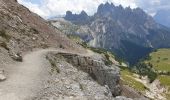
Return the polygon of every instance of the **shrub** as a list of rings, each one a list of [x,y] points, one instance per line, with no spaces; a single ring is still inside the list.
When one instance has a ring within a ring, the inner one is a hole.
[[[140,63],[136,64],[135,68],[137,73],[142,76],[149,76],[147,77],[151,80],[149,81],[152,82],[157,78],[157,73],[152,70],[154,69],[150,68],[152,67],[148,65],[143,62],[138,62]]]
[[[7,35],[5,30],[4,30],[0,30],[0,35],[3,39],[4,38],[9,41],[10,37],[11,38],[8,34]]]
[[[0,46],[7,50],[9,50],[9,49],[6,43],[4,42],[2,42],[1,44],[0,42]]]
[[[64,47],[61,43],[59,46],[59,48],[65,49],[64,48]]]
[[[163,58],[164,59],[161,59],[165,61],[169,59],[167,58]]]
[[[35,34],[39,34],[39,31],[37,29],[33,28],[31,28],[30,31],[31,31]]]
[[[55,61],[54,61],[48,57],[45,58],[50,62],[52,68],[51,69],[52,72],[57,71],[55,72],[60,73],[60,70],[56,64]]]

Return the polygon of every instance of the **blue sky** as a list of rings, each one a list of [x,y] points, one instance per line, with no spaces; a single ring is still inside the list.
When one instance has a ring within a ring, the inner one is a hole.
[[[24,0],[22,1],[30,2],[34,4],[41,4],[41,1],[43,0]]]
[[[19,3],[22,4],[28,8],[32,11],[38,14],[44,18],[47,18],[59,15],[64,15],[67,10],[69,10],[73,12],[74,13],[78,13],[84,10],[90,15],[94,14],[94,11],[95,13],[99,4],[107,2],[107,1],[110,2],[114,3],[116,5],[120,5],[120,4],[124,6],[125,7],[129,6],[132,8],[140,7],[141,8],[145,10],[148,14],[152,15],[156,14],[157,11],[161,9],[170,9],[170,1],[168,0],[18,0]]]

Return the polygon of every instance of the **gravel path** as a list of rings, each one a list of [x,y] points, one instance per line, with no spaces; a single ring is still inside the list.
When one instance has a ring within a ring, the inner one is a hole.
[[[48,79],[48,71],[47,67],[45,63],[46,63],[44,56],[43,58],[44,54],[49,50],[39,50],[41,51],[36,51],[28,54],[24,56],[23,61],[22,63],[18,63],[11,65],[10,65],[6,68],[8,69],[6,73],[8,74],[7,79],[6,81],[2,82],[0,82],[0,100],[24,100],[24,99],[33,97],[38,91],[36,90],[40,90],[42,85],[43,79],[44,81],[47,77]]]
[[[23,58],[23,62],[18,63],[7,66],[6,66],[7,80],[2,82],[0,82],[0,100],[23,100],[31,98],[35,96],[37,92],[38,92],[42,89],[43,83],[44,85],[45,80],[49,78],[49,70],[48,72],[49,65],[46,59],[45,60],[45,55],[49,52],[57,52],[68,53],[68,52],[61,50],[50,49],[47,49],[43,50],[38,50],[25,55]]]

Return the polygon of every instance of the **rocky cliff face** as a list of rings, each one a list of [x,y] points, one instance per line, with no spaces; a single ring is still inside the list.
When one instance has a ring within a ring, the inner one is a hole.
[[[39,98],[47,98],[54,97],[52,98],[57,99],[61,98],[75,100],[73,99],[90,100],[132,100],[132,99],[124,97],[125,96],[118,96],[116,95],[120,95],[121,91],[121,88],[119,83],[120,77],[119,68],[113,65],[114,66],[106,66],[101,58],[96,57],[95,55],[91,56],[86,56],[74,54],[66,53],[49,53],[46,57],[53,66],[52,67],[52,72],[51,74],[54,78],[54,80],[51,80],[48,85],[48,89],[42,90],[45,91],[41,93]],[[128,95],[129,97],[136,98],[133,100],[148,100],[145,98],[140,96],[136,96],[136,94],[135,93],[135,97]],[[50,89],[54,91],[55,95],[50,94]],[[130,94],[134,95],[134,92]],[[115,96],[117,97],[113,97],[113,96]]]
[[[120,73],[119,68],[113,65],[111,66],[106,66],[102,60],[98,60],[93,58],[80,56],[76,55],[64,54],[60,54],[62,55],[66,58],[68,62],[69,62],[75,66],[79,69],[84,71],[88,73],[96,80],[97,80],[98,83],[104,86],[105,85],[107,85],[110,89],[113,95],[116,96],[120,95],[121,91],[119,82],[120,78]]]
[[[49,66],[45,59],[43,65],[46,69],[51,68],[51,70],[45,70],[48,75],[48,80],[46,76],[41,80],[44,80],[43,84],[45,85],[43,90],[39,91],[39,95],[32,100],[56,99],[74,99],[95,100],[93,99],[100,100],[110,100],[114,99],[112,94],[116,95],[120,95],[119,78],[119,70],[115,66],[109,67],[104,65],[102,61],[97,61],[93,58],[89,60],[85,57],[74,55],[72,55],[72,59],[68,59],[70,55],[63,55],[67,60],[70,64],[65,61],[61,61],[54,55],[50,55],[49,59]],[[62,32],[50,25],[43,19],[37,15],[31,12],[26,8],[18,4],[16,0],[0,0],[0,60],[0,82],[6,79],[3,75],[11,75],[11,70],[9,65],[16,64],[21,64],[13,60],[18,60],[22,61],[22,54],[25,55],[25,53],[31,52],[33,50],[39,48],[39,49],[50,48],[61,48],[66,49],[69,51],[73,51],[81,53],[86,51],[82,47],[76,44],[67,38]],[[10,93],[6,93],[6,91],[2,89],[2,98],[9,94],[9,98],[15,99],[15,93],[11,97]],[[100,84],[100,85],[87,74],[87,73],[92,74]],[[87,17],[85,12],[81,13],[83,19]],[[24,76],[24,79],[33,79],[29,77],[30,73],[28,72],[29,75]],[[16,84],[9,83],[9,89],[11,87]],[[24,73],[25,70],[21,70],[19,66],[20,71],[19,72]],[[13,73],[19,73],[16,70],[12,70]],[[20,78],[16,77],[18,81],[16,82],[21,81]],[[28,71],[34,72],[33,69],[29,69]],[[7,81],[11,79],[10,77],[7,77]],[[86,72],[79,71],[79,68]],[[27,66],[22,66],[22,68],[27,68]],[[35,76],[40,74],[34,73]],[[41,69],[37,71],[45,71]],[[4,86],[2,82],[1,87]],[[109,85],[108,86],[100,86],[103,85]],[[8,90],[14,92],[15,90]],[[13,69],[16,69],[15,65]],[[28,87],[29,89],[34,87]],[[18,89],[17,85],[15,88]],[[5,96],[3,94],[5,92]],[[27,61],[32,64],[31,62]],[[15,75],[14,78],[15,81]]]
[[[54,19],[49,21],[51,24],[64,33],[69,36],[70,35],[75,35],[81,37],[81,39],[82,39],[86,42],[88,42],[92,40],[93,40],[93,35],[92,37],[93,31],[86,25],[76,25],[62,18],[56,18]]]
[[[72,22],[73,24],[80,25],[84,25],[88,26],[91,32],[93,37],[90,43],[91,45],[92,46],[106,49],[113,52],[129,61],[131,63],[133,63],[151,51],[152,48],[155,48],[170,47],[169,42],[170,44],[170,29],[161,25],[156,23],[152,17],[147,14],[141,9],[140,8],[132,9],[128,7],[124,9],[121,5],[119,6],[115,6],[112,4],[107,3],[105,4],[101,4],[98,8],[97,13],[90,17],[88,17],[88,20],[85,18],[86,23],[81,24],[83,23],[78,19],[80,18],[71,19],[71,20],[67,17],[76,15],[71,14],[72,13],[67,13],[65,19]],[[75,16],[77,17],[83,15],[81,14]]]
[[[65,19],[71,21],[75,23],[83,25],[81,24],[87,24],[89,20],[90,17],[89,17],[85,11],[83,11],[79,14],[72,14],[72,12],[71,11],[67,11],[66,14]]]

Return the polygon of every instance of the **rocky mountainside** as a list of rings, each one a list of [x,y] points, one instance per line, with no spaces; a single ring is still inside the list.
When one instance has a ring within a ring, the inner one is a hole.
[[[169,9],[167,10],[159,10],[155,16],[154,17],[155,20],[159,23],[168,27],[170,27],[170,10]]]
[[[18,4],[16,0],[0,0],[0,89],[1,87],[0,96],[0,100],[62,100],[66,100],[70,99],[75,100],[121,100],[123,99],[127,100],[131,100],[124,97],[112,97],[121,95],[120,80],[120,73],[119,68],[115,65],[106,65],[105,62],[106,58],[99,54],[94,53],[88,53],[88,51],[81,46],[66,37],[60,30],[56,29],[52,26],[46,21],[37,15],[31,12],[26,8],[22,5]],[[85,12],[81,12],[82,16],[86,16]],[[140,94],[139,97],[134,98],[140,98]],[[89,20],[89,17],[86,19]],[[85,17],[81,17],[84,19]]]
[[[0,3],[1,7],[0,5],[0,39],[1,49],[4,49],[9,52],[9,55],[13,56],[17,54],[32,50],[34,48],[41,48],[56,47],[60,47],[72,49],[76,49],[76,50],[80,49],[80,47],[71,41],[64,35],[58,30],[57,30],[51,26],[43,19],[37,15],[31,12],[26,8],[16,2],[16,0],[11,0],[5,1],[7,0],[1,0]]]
[[[65,17],[63,18],[68,21],[69,21],[78,26],[86,29],[89,31],[83,32],[79,31],[78,33],[77,29],[74,33],[78,34],[82,34],[85,33],[87,38],[82,37],[85,41],[88,40],[89,44],[94,47],[102,48],[106,49],[115,53],[119,56],[123,58],[133,64],[139,60],[142,57],[149,53],[152,49],[157,48],[161,48],[170,47],[170,29],[159,24],[155,22],[153,18],[147,14],[141,9],[140,8],[132,9],[130,7],[124,8],[120,5],[121,6],[115,6],[111,3],[112,4],[108,3],[104,4],[101,4],[98,8],[97,12],[92,16],[87,16],[87,15],[84,11],[80,14],[73,14],[69,11],[67,12]],[[91,37],[91,40],[89,40],[89,37]],[[92,35],[87,35],[90,33]]]

